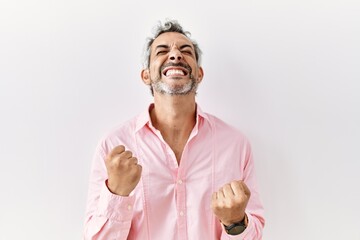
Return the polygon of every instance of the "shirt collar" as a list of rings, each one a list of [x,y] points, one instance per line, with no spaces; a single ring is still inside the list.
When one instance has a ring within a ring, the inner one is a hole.
[[[152,125],[150,115],[150,110],[154,107],[154,103],[151,103],[147,109],[147,110],[140,114],[137,119],[136,121],[135,132],[137,132],[141,129],[148,124]],[[197,103],[196,105],[196,109],[197,117],[196,115],[197,125],[200,117],[208,121],[209,121],[209,119],[206,113],[204,113]]]

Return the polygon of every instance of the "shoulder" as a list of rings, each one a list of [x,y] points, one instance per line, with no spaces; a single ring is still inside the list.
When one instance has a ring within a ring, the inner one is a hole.
[[[218,139],[220,139],[224,141],[236,142],[248,145],[249,143],[248,137],[237,127],[234,125],[225,121],[214,115],[207,113],[205,113],[206,116],[212,127],[213,128]]]
[[[126,121],[114,126],[107,131],[100,140],[98,146],[105,154],[109,153],[113,148],[119,145],[123,145],[127,148],[133,148],[133,142],[138,116],[136,116]]]

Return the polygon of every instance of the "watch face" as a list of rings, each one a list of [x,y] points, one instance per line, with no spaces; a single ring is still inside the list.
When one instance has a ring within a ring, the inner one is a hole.
[[[242,233],[246,228],[244,225],[237,225],[227,231],[228,234],[231,235],[237,235]]]

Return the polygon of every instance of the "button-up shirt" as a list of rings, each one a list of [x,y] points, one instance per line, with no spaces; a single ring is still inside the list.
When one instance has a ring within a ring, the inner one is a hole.
[[[259,196],[254,170],[254,164],[249,142],[243,134],[233,127],[212,115],[205,113],[198,107],[196,113],[196,123],[183,150],[180,163],[178,164],[175,154],[163,138],[160,132],[152,125],[149,113],[151,105],[148,111],[121,125],[107,135],[100,142],[96,150],[90,175],[89,188],[84,233],[84,239],[155,240],[202,240],[237,239],[256,240],[261,239],[264,225],[263,208]],[[244,180],[251,192],[251,196],[246,209],[246,214],[248,218],[248,225],[244,232],[235,236],[228,235],[223,226],[213,213],[211,207],[212,193],[233,180]],[[106,156],[118,145],[123,145],[134,154],[142,168],[142,175],[139,183],[128,197],[119,196],[111,193],[106,186],[107,174],[105,163]]]

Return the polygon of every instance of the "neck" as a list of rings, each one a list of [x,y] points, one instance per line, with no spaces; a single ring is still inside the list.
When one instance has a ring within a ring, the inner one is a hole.
[[[154,102],[154,107],[151,113],[151,118],[154,125],[158,130],[162,130],[166,132],[178,131],[182,132],[190,129],[190,132],[195,125],[196,117],[196,108],[195,97],[193,97],[189,100],[190,96],[179,96],[159,95],[155,95]]]
[[[155,94],[154,101],[154,108],[151,110],[150,115],[154,127],[160,131],[164,139],[172,149],[174,152],[179,163],[183,149],[187,141],[196,122],[196,110],[195,95],[174,96]]]

